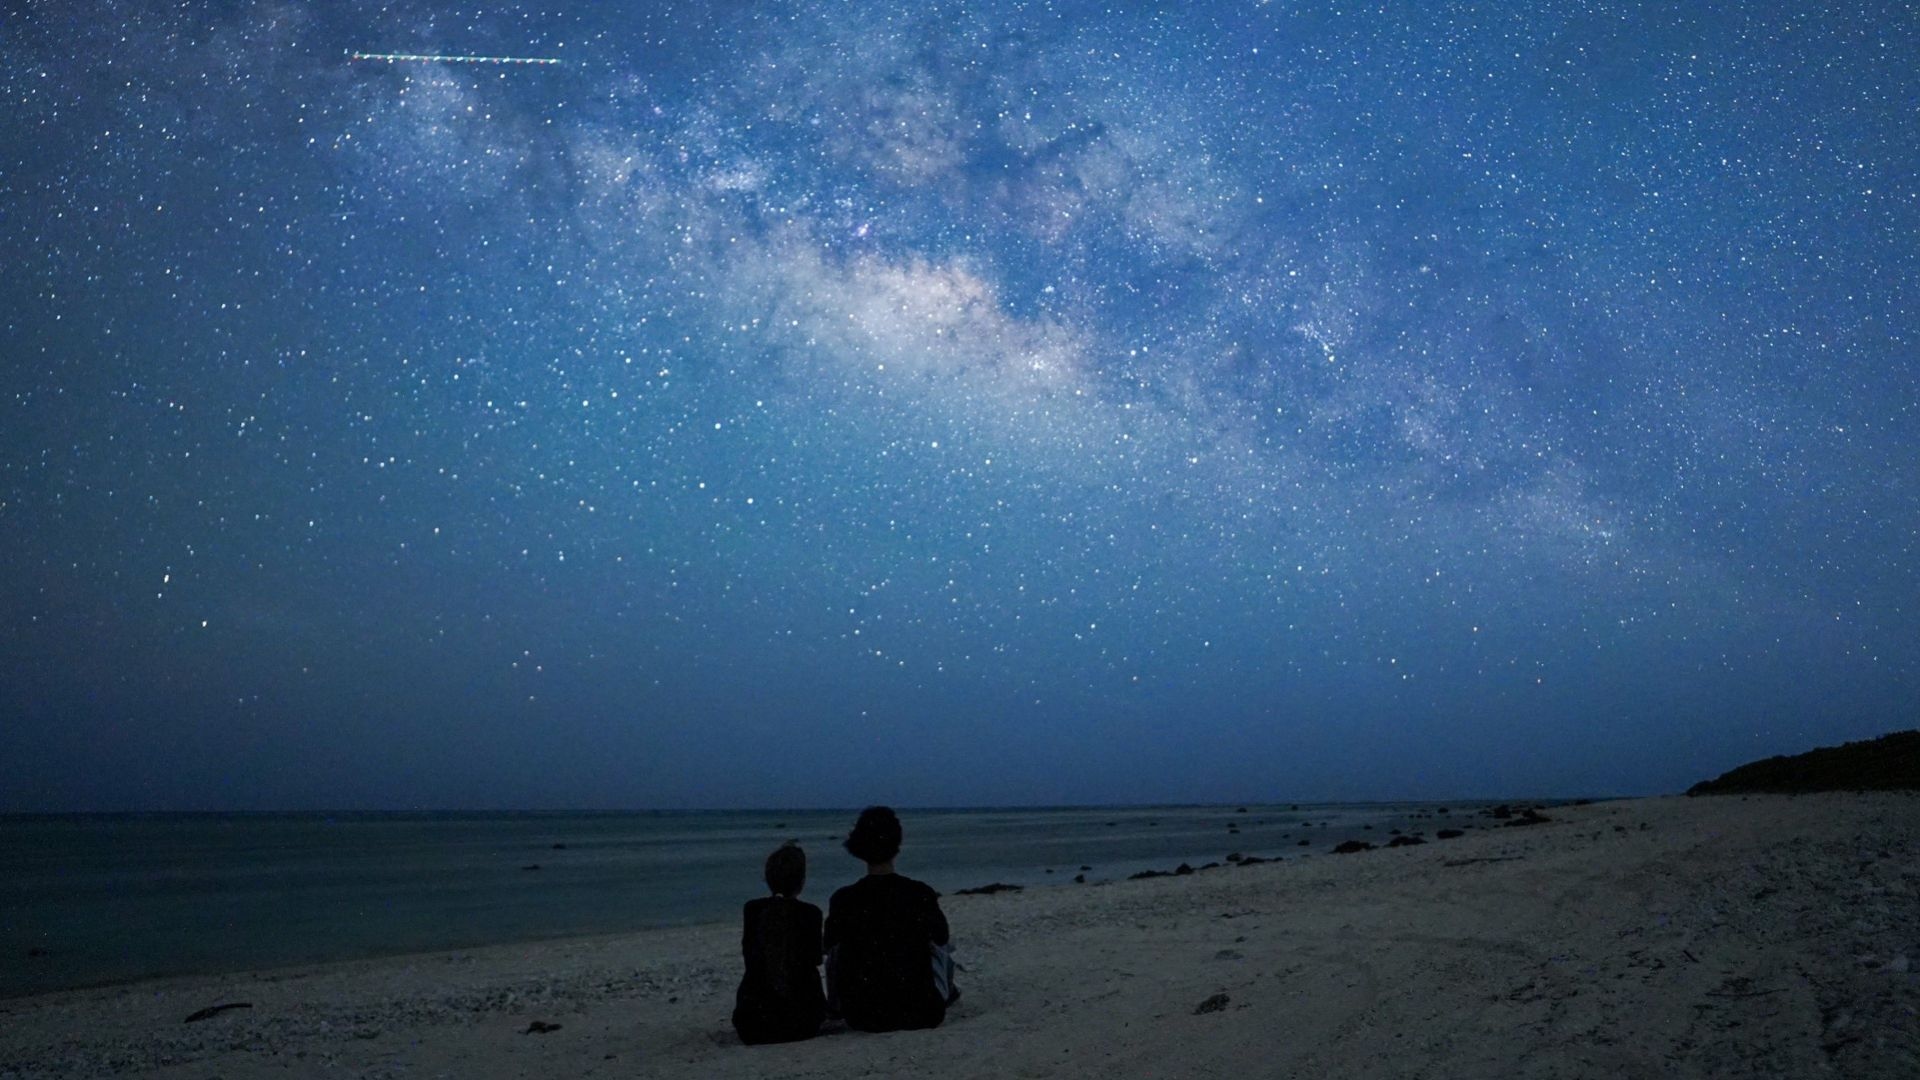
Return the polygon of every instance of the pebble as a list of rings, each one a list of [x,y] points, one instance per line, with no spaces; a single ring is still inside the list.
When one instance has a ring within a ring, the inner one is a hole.
[[[1910,968],[1909,958],[1903,953],[1892,958],[1886,966],[1888,971],[1898,973],[1907,973]]]

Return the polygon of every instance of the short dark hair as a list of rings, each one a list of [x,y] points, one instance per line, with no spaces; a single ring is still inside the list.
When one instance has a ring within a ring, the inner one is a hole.
[[[806,857],[803,849],[793,841],[787,841],[768,856],[765,863],[764,877],[769,889],[775,894],[791,897],[797,895],[804,886],[806,874]]]
[[[854,827],[844,842],[845,849],[855,857],[870,864],[884,863],[893,859],[899,851],[903,837],[902,827],[896,813],[887,806],[871,806],[862,811]]]

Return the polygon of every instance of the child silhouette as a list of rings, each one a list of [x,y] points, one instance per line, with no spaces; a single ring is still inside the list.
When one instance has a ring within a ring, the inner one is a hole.
[[[818,970],[822,957],[822,914],[818,907],[797,899],[806,879],[805,851],[791,840],[767,856],[764,879],[773,895],[749,901],[744,907],[742,946],[745,974],[738,988],[732,1022],[742,1041],[750,1044],[794,1041],[814,1037],[825,1017],[825,1001]]]

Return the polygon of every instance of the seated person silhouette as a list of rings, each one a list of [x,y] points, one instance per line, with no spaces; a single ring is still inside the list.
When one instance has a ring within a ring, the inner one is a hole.
[[[818,968],[822,960],[822,916],[818,907],[797,899],[805,881],[806,861],[803,849],[790,841],[767,856],[764,878],[773,895],[749,901],[744,908],[742,949],[746,972],[738,988],[732,1022],[742,1041],[750,1044],[794,1041],[814,1037],[825,1017],[825,1004]]]
[[[893,863],[904,837],[898,818],[890,808],[876,805],[863,811],[844,845],[847,851],[867,864],[866,876],[832,894],[825,926],[830,1005],[852,1028],[872,1032],[938,1027],[948,1007],[960,995],[952,989],[948,925],[938,903],[938,894],[927,885],[894,872]]]

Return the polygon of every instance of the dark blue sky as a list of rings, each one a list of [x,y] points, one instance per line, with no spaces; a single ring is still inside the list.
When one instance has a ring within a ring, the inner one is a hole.
[[[1913,725],[1920,677],[1919,26],[1913,6],[1576,3],[811,3],[497,5],[27,3],[0,23],[0,810],[944,804],[1405,798],[1668,791],[1751,758]],[[350,62],[349,50],[559,57],[560,67]]]

